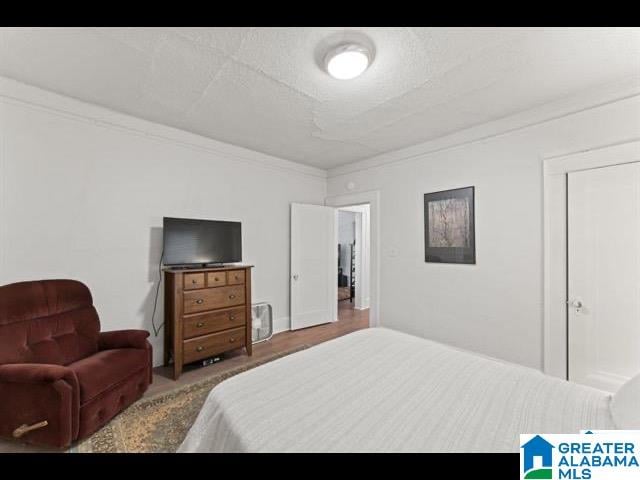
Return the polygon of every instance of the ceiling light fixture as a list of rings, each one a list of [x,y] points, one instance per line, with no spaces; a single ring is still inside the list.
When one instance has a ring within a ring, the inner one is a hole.
[[[371,60],[371,56],[368,49],[358,44],[344,44],[335,48],[328,53],[325,58],[325,67],[328,73],[333,77],[337,79],[344,80],[356,78],[364,72],[368,67]]]

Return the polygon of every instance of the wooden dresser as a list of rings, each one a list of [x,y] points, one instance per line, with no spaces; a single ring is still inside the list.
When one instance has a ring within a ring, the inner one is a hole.
[[[214,268],[188,269],[167,268],[164,272],[165,278],[165,325],[164,362],[167,366],[173,359],[174,379],[178,379],[182,371],[183,365],[217,355],[226,351],[244,347],[248,355],[252,355],[251,322],[251,266],[238,265]]]

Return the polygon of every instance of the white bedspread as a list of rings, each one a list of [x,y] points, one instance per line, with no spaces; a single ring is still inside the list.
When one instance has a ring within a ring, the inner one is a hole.
[[[180,448],[182,452],[518,452],[519,433],[577,433],[583,428],[614,429],[609,410],[610,397],[607,393],[546,376],[536,370],[499,361],[459,350],[421,338],[382,328],[373,328],[359,331],[290,355],[230,378],[213,389],[197,419]]]

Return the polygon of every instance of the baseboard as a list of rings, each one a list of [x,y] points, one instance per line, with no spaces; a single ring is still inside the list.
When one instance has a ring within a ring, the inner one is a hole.
[[[273,334],[275,334],[291,330],[290,317],[282,317],[274,320],[273,325]],[[337,322],[338,320],[337,318],[327,323]]]
[[[368,298],[366,298],[362,303],[360,306],[356,306],[355,309],[360,310],[366,310],[370,308],[370,299]]]

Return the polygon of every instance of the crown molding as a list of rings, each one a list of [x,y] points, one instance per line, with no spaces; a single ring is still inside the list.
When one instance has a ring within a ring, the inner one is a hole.
[[[145,137],[149,137],[222,156],[229,159],[253,163],[268,168],[320,179],[327,179],[327,170],[306,165],[219,141],[183,130],[132,116],[16,81],[12,79],[0,76],[0,101],[4,103],[15,104],[42,111],[63,117],[121,131]]]
[[[424,155],[445,150],[466,144],[485,140],[561,118],[587,110],[633,97],[640,95],[640,79],[635,76],[624,78],[619,81],[583,91],[543,105],[492,121],[484,123],[409,147],[389,152],[355,162],[332,168],[328,170],[328,177],[331,178],[412,160]]]
[[[222,156],[228,159],[249,162],[268,168],[320,179],[331,178],[412,160],[424,155],[491,138],[534,126],[593,108],[640,95],[640,80],[636,77],[625,78],[617,82],[587,90],[541,106],[455,132],[429,141],[326,170],[306,165],[219,141],[173,127],[149,121],[92,104],[0,76],[0,102],[16,104],[72,119],[126,132],[130,134],[153,138]]]

